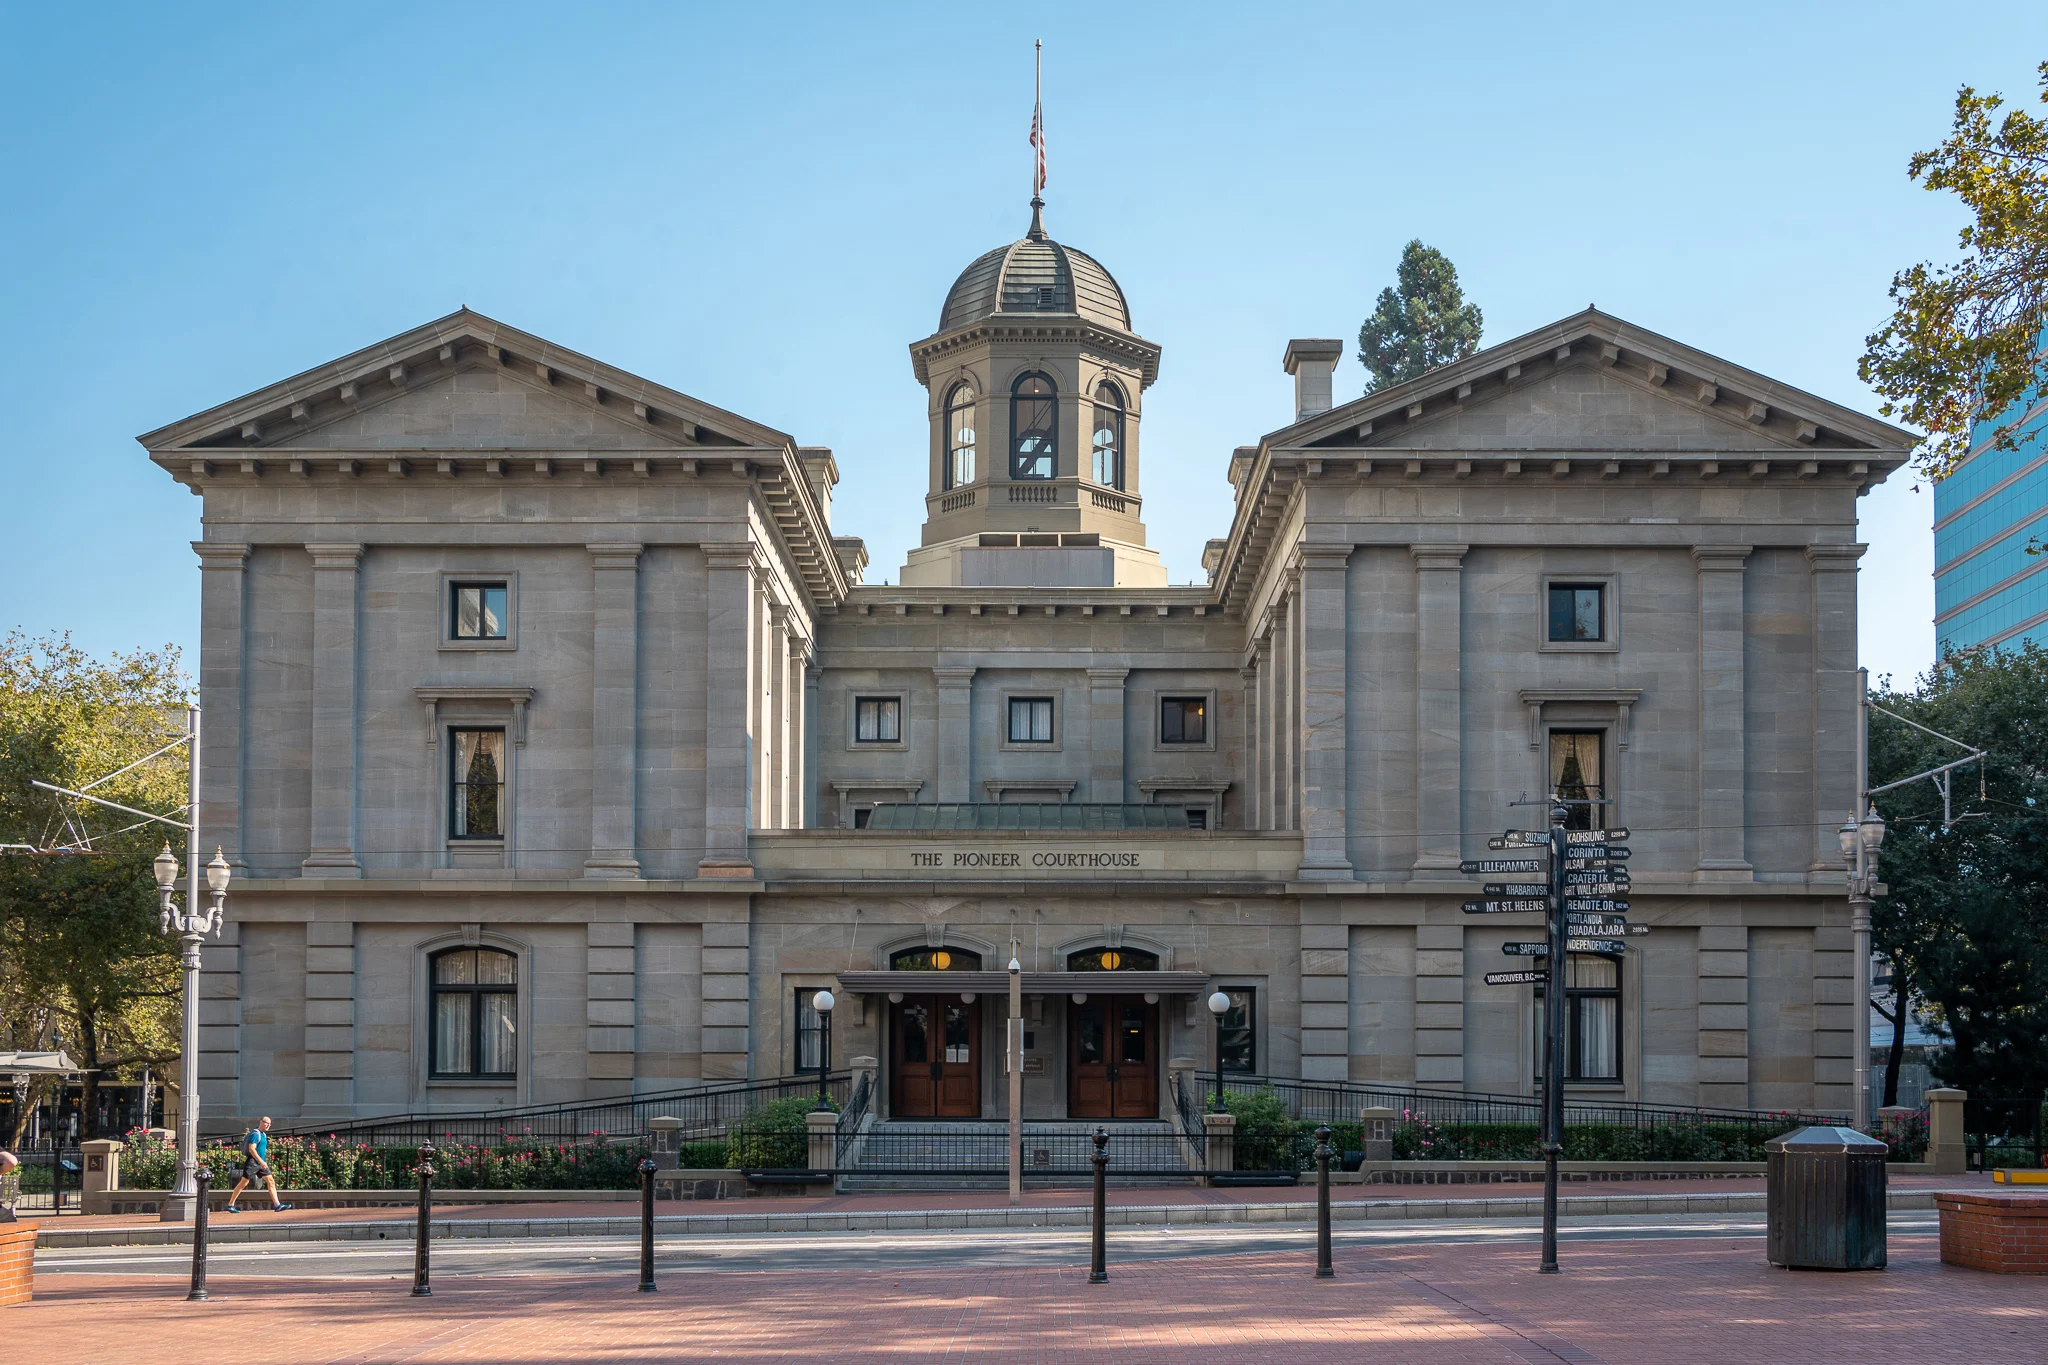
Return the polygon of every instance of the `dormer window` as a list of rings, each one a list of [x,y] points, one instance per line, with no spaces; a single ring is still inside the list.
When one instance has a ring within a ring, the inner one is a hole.
[[[1057,303],[1055,286],[1046,285],[1038,288],[1038,305],[1041,310],[1053,310]]]
[[[964,381],[953,386],[947,395],[945,428],[947,445],[945,487],[949,489],[974,483],[976,475],[975,391],[972,383]]]
[[[1011,406],[1012,460],[1010,475],[1013,480],[1053,479],[1057,472],[1057,390],[1045,375],[1033,372],[1023,375],[1013,385]]]
[[[1104,380],[1095,391],[1092,451],[1092,476],[1095,483],[1122,491],[1125,485],[1124,460],[1124,410],[1122,393],[1113,383]]]

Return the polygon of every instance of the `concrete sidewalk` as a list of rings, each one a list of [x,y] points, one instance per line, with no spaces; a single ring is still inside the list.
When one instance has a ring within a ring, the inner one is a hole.
[[[1086,1226],[1091,1216],[1087,1189],[1029,1190],[1018,1207],[989,1192],[868,1194],[719,1201],[709,1213],[701,1203],[665,1201],[657,1206],[656,1231],[665,1236]],[[1108,1225],[1188,1225],[1308,1221],[1315,1216],[1313,1187],[1214,1189],[1174,1187],[1111,1189]],[[1538,1217],[1542,1211],[1541,1186],[1501,1185],[1332,1188],[1332,1216],[1336,1221]],[[612,1204],[557,1203],[462,1205],[458,1191],[434,1208],[434,1237],[478,1238],[636,1235],[640,1219]],[[1684,1192],[1647,1193],[1645,1182],[1573,1182],[1560,1197],[1561,1217],[1759,1213],[1766,1207],[1762,1179],[1683,1181]],[[415,1217],[388,1208],[365,1209],[293,1209],[279,1215],[253,1210],[210,1218],[209,1240],[216,1243],[411,1239]],[[139,1215],[43,1219],[38,1247],[190,1244],[191,1228]],[[1990,1188],[1987,1176],[1901,1177],[1890,1182],[1889,1207],[1901,1210],[1930,1210],[1935,1191]]]

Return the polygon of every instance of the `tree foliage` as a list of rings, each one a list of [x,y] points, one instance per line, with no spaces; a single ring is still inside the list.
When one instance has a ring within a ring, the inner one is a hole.
[[[1446,256],[1417,239],[1406,244],[1397,271],[1397,285],[1381,290],[1374,310],[1359,332],[1359,360],[1372,373],[1367,392],[1374,392],[1416,377],[1428,370],[1467,357],[1477,349],[1484,319],[1478,305],[1466,303],[1454,266]]]
[[[2022,1098],[2048,1093],[2048,653],[2030,642],[2024,648],[1951,657],[1907,693],[1882,690],[1873,699],[1881,707],[1989,751],[1981,782],[1973,769],[1963,769],[1955,779],[1953,811],[1962,818],[1943,829],[1941,798],[1931,783],[1919,782],[1875,798],[1889,826],[1879,871],[1890,892],[1873,906],[1873,945],[1899,968],[1912,992],[1925,1002],[1947,1040],[1932,1062],[1937,1078],[1981,1096]],[[1961,750],[1881,714],[1870,725],[1872,785],[1882,785],[1963,756]]]
[[[1882,410],[1928,432],[1916,459],[1936,479],[1945,475],[1970,451],[1975,425],[1993,422],[1992,445],[2015,450],[2030,397],[2037,396],[2044,329],[2048,329],[2048,121],[2016,108],[1997,118],[2004,101],[1965,86],[1958,93],[1951,135],[1935,149],[1913,155],[1908,174],[1931,191],[1955,193],[1974,217],[1960,232],[1961,259],[1947,265],[1924,261],[1894,275],[1890,290],[1895,312],[1887,323],[1867,339],[1858,374],[1884,397]],[[2048,61],[2039,66],[2043,103],[2048,103]]]
[[[182,832],[32,787],[36,778],[75,790],[138,762],[135,768],[94,789],[94,796],[182,820],[188,762],[182,749],[142,762],[182,733],[185,684],[174,648],[94,660],[63,635],[32,640],[16,632],[0,643],[0,842],[62,852],[9,851],[0,864],[0,1028],[17,1048],[51,1048],[62,1033],[65,1050],[88,1072],[85,1080],[87,1137],[94,1117],[97,1084],[148,1063],[160,1066],[177,1056],[179,971],[173,941],[161,931],[151,859],[167,840],[183,860]],[[17,1124],[27,1107],[16,1103]]]

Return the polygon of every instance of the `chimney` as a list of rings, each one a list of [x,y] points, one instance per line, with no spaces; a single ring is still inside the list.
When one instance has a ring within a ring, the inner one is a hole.
[[[1330,410],[1332,406],[1332,379],[1335,366],[1342,359],[1344,343],[1336,339],[1295,339],[1288,342],[1283,360],[1284,370],[1295,378],[1296,394],[1296,422]]]

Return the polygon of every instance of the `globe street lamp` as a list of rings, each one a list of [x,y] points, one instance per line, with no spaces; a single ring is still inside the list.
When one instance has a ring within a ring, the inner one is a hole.
[[[1224,992],[1218,989],[1208,998],[1207,1005],[1214,1019],[1214,1033],[1216,1081],[1213,1111],[1219,1113],[1226,1112],[1225,1107],[1222,1074],[1222,1049],[1221,1034],[1224,1016],[1231,1007],[1230,997]]]
[[[1854,1042],[1853,1095],[1856,1111],[1853,1125],[1861,1127],[1870,1121],[1869,1052],[1869,1000],[1870,996],[1871,910],[1877,875],[1877,854],[1887,830],[1883,818],[1871,804],[1861,820],[1845,821],[1838,831],[1838,842],[1847,870],[1848,896],[1851,913],[1856,1037]]]
[[[211,907],[202,915],[196,908],[198,888],[189,883],[183,906],[179,906],[175,893],[179,861],[166,844],[152,865],[160,893],[160,927],[179,936],[183,973],[181,1073],[181,1102],[176,1176],[161,1211],[161,1221],[185,1221],[191,1219],[196,1189],[198,1094],[198,986],[202,944],[218,929],[224,917],[224,901],[232,873],[221,849],[205,869],[207,887],[211,894]],[[196,872],[197,852],[190,859]]]
[[[813,997],[812,1004],[819,1017],[821,1026],[818,1055],[818,1096],[814,1111],[830,1111],[827,1081],[831,1043],[831,1016],[836,1003],[835,998],[829,990],[820,990]]]

